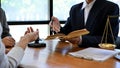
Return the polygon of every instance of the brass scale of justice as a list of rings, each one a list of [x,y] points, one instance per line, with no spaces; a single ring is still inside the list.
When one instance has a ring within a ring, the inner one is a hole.
[[[110,18],[114,18],[119,17],[119,15],[117,16],[108,16],[104,30],[103,35],[101,41],[101,42],[102,43],[98,44],[100,48],[109,49],[115,49],[116,46],[114,36],[112,30],[112,28],[110,22]],[[108,36],[107,38],[108,33],[108,29],[110,28],[110,31],[112,36],[113,44],[107,42]],[[104,44],[103,41],[103,40],[105,40]]]

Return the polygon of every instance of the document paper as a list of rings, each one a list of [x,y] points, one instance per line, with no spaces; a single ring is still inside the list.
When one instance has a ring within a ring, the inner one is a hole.
[[[69,52],[69,54],[75,57],[86,59],[91,60],[100,61],[104,61],[113,56],[117,53],[117,52],[113,50],[109,50],[97,48],[90,47],[88,48],[74,52]]]

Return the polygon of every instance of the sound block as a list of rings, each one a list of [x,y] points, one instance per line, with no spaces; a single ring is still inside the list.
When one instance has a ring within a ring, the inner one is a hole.
[[[43,43],[29,43],[28,46],[29,47],[37,48],[42,47],[46,47],[46,43],[41,42]]]

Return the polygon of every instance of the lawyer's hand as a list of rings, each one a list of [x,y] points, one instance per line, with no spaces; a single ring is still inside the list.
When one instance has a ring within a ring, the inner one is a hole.
[[[60,31],[60,23],[58,19],[59,18],[57,18],[53,16],[52,17],[51,19],[53,20],[51,21],[50,22],[49,24],[53,31],[57,32],[56,33]]]
[[[74,44],[78,45],[82,43],[82,38],[80,37],[74,37],[76,38],[72,38],[67,41],[72,42],[70,43]]]

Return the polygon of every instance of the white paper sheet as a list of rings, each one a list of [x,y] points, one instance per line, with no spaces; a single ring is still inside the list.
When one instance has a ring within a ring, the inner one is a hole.
[[[109,50],[97,48],[90,47],[88,48],[74,52],[69,52],[69,54],[75,57],[82,58],[90,60],[100,61],[104,61],[113,56],[117,53],[117,52],[113,50]]]

